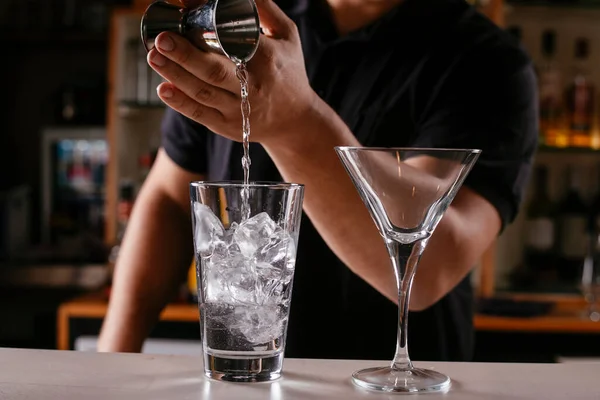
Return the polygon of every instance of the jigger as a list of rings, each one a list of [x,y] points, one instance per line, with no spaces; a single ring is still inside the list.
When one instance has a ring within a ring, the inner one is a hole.
[[[260,31],[260,24],[256,5],[253,0],[209,0],[203,5],[193,9],[186,9],[163,0],[158,0],[151,4],[146,10],[141,22],[141,32],[142,40],[147,51],[151,50],[154,46],[155,39],[162,31],[169,31],[178,33],[186,37],[196,46],[204,50],[223,54],[236,63],[245,62],[250,60],[258,48]]]

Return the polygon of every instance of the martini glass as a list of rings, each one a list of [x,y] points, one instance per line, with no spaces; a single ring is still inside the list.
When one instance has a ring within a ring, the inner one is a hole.
[[[352,376],[354,384],[367,389],[387,392],[410,393],[444,391],[450,387],[451,378],[439,372],[414,367],[409,357],[407,343],[407,323],[411,287],[420,258],[427,245],[428,241],[480,154],[480,150],[462,149],[391,148],[336,147],[336,151],[370,213],[387,247],[398,288],[399,315],[396,353],[390,366],[370,368],[355,372]]]

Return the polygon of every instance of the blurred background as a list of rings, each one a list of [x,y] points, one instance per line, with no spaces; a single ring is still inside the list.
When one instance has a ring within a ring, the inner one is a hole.
[[[4,78],[0,125],[0,347],[93,350],[110,293],[112,266],[137,193],[153,163],[160,140],[160,122],[164,109],[154,90],[161,79],[147,66],[139,35],[140,18],[149,0],[3,0],[0,4],[0,42],[3,52],[0,73]],[[600,0],[479,0],[472,4],[512,35],[525,48],[535,62],[540,94],[540,144],[522,213],[487,252],[472,275],[477,294],[476,315],[476,361],[565,362],[600,360],[600,313],[594,309],[596,302],[600,310],[600,101]],[[173,354],[199,352],[198,310],[194,300],[195,274],[191,264],[188,281],[182,282],[180,295],[166,308],[144,351]]]

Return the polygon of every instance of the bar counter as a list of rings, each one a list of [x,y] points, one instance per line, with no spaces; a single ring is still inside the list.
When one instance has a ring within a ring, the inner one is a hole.
[[[371,392],[355,387],[350,380],[351,372],[361,368],[385,364],[380,361],[357,361],[289,359],[285,361],[283,377],[275,382],[242,384],[213,381],[205,378],[202,372],[202,360],[196,357],[131,354],[109,354],[63,351],[0,349],[0,399],[21,400],[27,399],[62,400],[179,400],[268,399],[272,400],[321,399],[397,399],[397,395]],[[414,398],[419,400],[440,399],[484,399],[488,400],[517,399],[553,400],[600,399],[600,363],[546,364],[500,364],[416,362],[417,366],[435,369],[450,375],[453,380],[452,388],[445,394],[418,394]]]

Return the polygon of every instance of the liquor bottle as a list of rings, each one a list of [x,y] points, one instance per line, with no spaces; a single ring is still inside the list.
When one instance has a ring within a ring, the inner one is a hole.
[[[581,183],[580,176],[577,169],[572,166],[568,167],[568,176],[569,188],[565,196],[559,205],[557,212],[557,217],[559,225],[558,245],[560,256],[558,272],[560,280],[566,283],[573,283],[576,279],[581,269],[587,248],[588,238],[588,208],[581,196]]]
[[[544,166],[537,166],[535,170],[534,183],[534,192],[528,207],[526,216],[525,227],[526,236],[525,241],[524,262],[528,273],[532,276],[536,276],[539,281],[547,282],[556,280],[556,267],[555,242],[556,238],[555,231],[555,206],[548,194],[548,169]]]
[[[569,110],[570,130],[570,145],[578,147],[590,147],[591,144],[590,131],[592,127],[594,112],[595,89],[588,76],[588,69],[589,43],[587,39],[583,38],[578,38],[575,44],[575,71],[573,80],[566,94],[567,105]]]
[[[550,146],[564,147],[568,145],[568,132],[566,124],[564,124],[564,113],[562,75],[555,56],[556,46],[556,33],[552,30],[545,30],[542,36],[542,51],[543,59],[538,68],[540,121],[541,143]]]

